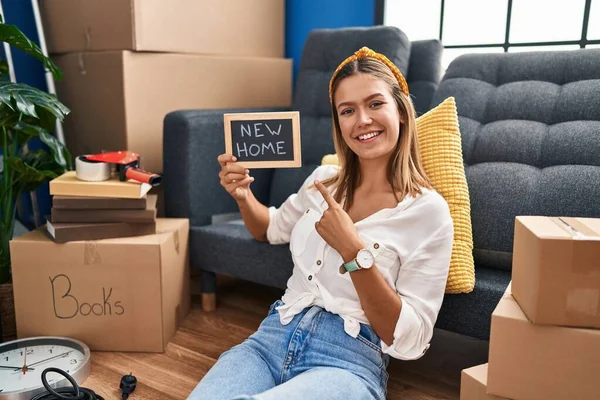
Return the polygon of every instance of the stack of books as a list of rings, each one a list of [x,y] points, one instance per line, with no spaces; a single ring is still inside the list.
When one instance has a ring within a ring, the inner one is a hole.
[[[105,181],[91,182],[79,180],[74,171],[70,171],[50,181],[50,193],[52,197],[52,206],[51,215],[46,217],[47,221],[47,231],[56,243],[62,243],[79,240],[92,240],[147,235],[156,233],[157,195],[148,195],[151,185],[130,180],[124,182],[120,181],[115,177]]]

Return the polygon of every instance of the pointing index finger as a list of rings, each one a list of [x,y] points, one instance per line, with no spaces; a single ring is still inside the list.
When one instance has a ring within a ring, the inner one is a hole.
[[[336,201],[331,195],[328,190],[320,181],[316,180],[314,183],[316,187],[323,196],[323,197],[327,203],[330,207],[338,205]]]

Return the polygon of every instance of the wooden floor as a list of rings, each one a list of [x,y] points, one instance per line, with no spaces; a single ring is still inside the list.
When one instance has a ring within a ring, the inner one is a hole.
[[[92,352],[92,373],[83,385],[101,395],[107,400],[120,400],[119,382],[122,376],[131,372],[138,378],[138,385],[130,400],[141,399],[147,400],[162,399],[185,399],[222,352],[241,342],[256,330],[272,302],[281,297],[283,291],[234,280],[219,281],[218,302],[217,312],[206,313],[201,310],[199,296],[194,294],[192,309],[183,324],[174,336],[163,354],[143,353],[122,353]],[[459,400],[458,389],[439,382],[413,375],[400,368],[398,360],[392,360],[389,367],[390,378],[388,388],[388,399],[409,400]]]

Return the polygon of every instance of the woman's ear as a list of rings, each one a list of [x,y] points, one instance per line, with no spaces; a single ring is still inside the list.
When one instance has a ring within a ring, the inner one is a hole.
[[[406,124],[407,119],[403,112],[398,111],[399,117],[399,121],[401,126],[405,124]]]

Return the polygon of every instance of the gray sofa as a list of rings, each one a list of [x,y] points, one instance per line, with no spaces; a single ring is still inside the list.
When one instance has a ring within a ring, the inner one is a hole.
[[[403,33],[391,26],[365,29],[319,30],[310,34],[303,52],[293,105],[301,114],[303,168],[296,169],[254,170],[252,190],[264,205],[279,205],[300,186],[305,177],[319,164],[323,155],[333,152],[327,86],[331,73],[343,58],[365,45],[385,54],[405,73],[418,113],[423,113],[449,96],[456,98],[463,141],[464,162],[470,191],[476,267],[476,287],[471,294],[447,295],[435,327],[488,341],[491,314],[510,280],[511,258],[514,216],[531,214],[600,217],[600,62],[600,50],[511,54],[466,55],[454,60],[441,81],[441,44],[436,41],[409,42]],[[214,273],[220,273],[284,289],[292,268],[289,246],[255,242],[240,222],[212,223],[212,216],[237,212],[236,204],[219,184],[216,156],[224,151],[222,113],[242,110],[179,110],[167,115],[164,122],[164,170],[165,212],[167,217],[190,217],[190,245],[192,266],[202,271],[203,293],[215,291]],[[408,47],[411,53],[408,60],[402,57]]]

